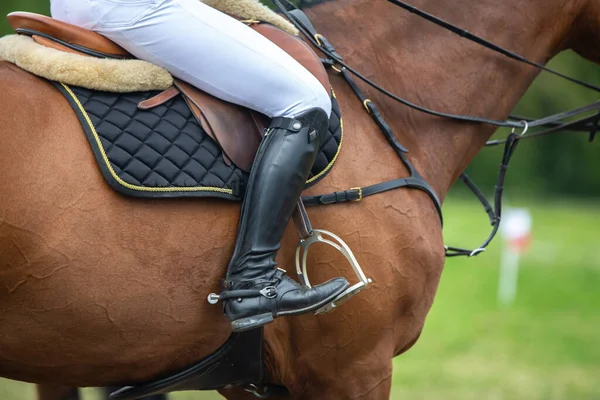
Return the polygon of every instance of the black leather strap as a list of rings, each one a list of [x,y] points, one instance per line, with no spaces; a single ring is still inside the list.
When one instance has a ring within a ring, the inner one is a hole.
[[[316,32],[313,27],[303,25],[304,18],[309,19],[302,11],[297,9],[292,3],[287,0],[282,0],[294,11],[294,15],[286,7],[282,5],[281,0],[273,0],[273,2],[279,9],[306,37],[315,47],[349,71],[355,76],[375,89],[380,92],[404,105],[430,115],[454,119],[463,121],[485,123],[497,126],[517,128],[523,128],[525,125],[520,121],[500,121],[477,117],[465,116],[435,111],[418,105],[411,102],[396,95],[380,86],[348,65],[337,53],[333,53],[322,45],[324,37]],[[298,18],[303,13],[304,17]]]
[[[353,188],[345,191],[313,196],[306,196],[302,198],[303,202],[306,206],[327,205],[355,201],[361,201],[363,198],[388,191],[401,188],[410,188],[422,190],[429,195],[435,206],[443,223],[441,204],[434,191],[428,183],[421,178],[415,177],[409,177],[407,178],[401,178],[376,184],[370,186]]]
[[[523,129],[529,127],[549,126],[550,124],[565,120],[570,115],[579,115],[590,110],[600,110],[600,103],[594,103],[566,113],[559,113],[540,119],[516,120],[512,118],[502,121],[484,118],[452,114],[436,111],[420,106],[398,96],[380,86],[348,65],[336,52],[331,51],[332,47],[330,42],[317,32],[306,15],[288,0],[272,0],[279,9],[306,37],[313,45],[338,65],[344,68],[356,77],[390,98],[404,105],[427,114],[462,121],[478,123],[484,123],[496,126]],[[600,91],[598,87],[570,77],[547,68],[540,64],[530,61],[525,58],[484,40],[479,37],[477,43],[484,45],[483,42],[489,43],[491,47],[487,47],[506,55],[512,54],[511,58],[517,59],[528,64],[594,90]],[[450,27],[452,31],[461,35],[469,33],[444,21]],[[404,2],[405,8],[416,9]],[[400,5],[398,0],[388,0]],[[595,133],[590,132],[590,137],[594,137]],[[321,44],[327,42],[327,48]],[[438,18],[431,16],[437,20],[442,21]],[[287,7],[282,4],[283,1]]]
[[[209,390],[221,388],[228,385],[234,384],[239,386],[254,385],[264,380],[264,327],[256,329],[232,334],[225,344],[216,351],[193,366],[178,373],[147,382],[124,387],[111,394],[110,400],[132,400],[152,395],[189,390]]]
[[[303,125],[299,120],[292,118],[280,117],[276,117],[271,120],[270,129],[284,129],[289,131],[296,132],[300,131]]]
[[[494,196],[494,207],[491,206],[481,191],[465,173],[460,178],[481,202],[490,220],[492,232],[480,247],[474,250],[446,246],[446,256],[473,256],[481,253],[495,236],[500,224],[503,187],[508,164],[521,138],[536,137],[567,129],[572,131],[589,133],[589,141],[594,140],[600,124],[600,101],[579,108],[538,119],[514,116],[505,121],[492,120],[483,118],[457,115],[439,112],[419,106],[397,96],[381,87],[346,64],[328,40],[318,33],[306,15],[288,0],[273,0],[282,13],[306,36],[309,41],[327,57],[322,59],[324,65],[332,68],[342,75],[364,106],[410,172],[411,177],[389,181],[363,188],[355,188],[323,195],[304,197],[306,206],[332,204],[350,201],[358,201],[367,196],[398,188],[407,187],[423,190],[431,197],[442,219],[441,205],[437,196],[431,187],[418,173],[412,164],[406,157],[407,150],[397,140],[391,128],[385,121],[373,102],[365,96],[352,79],[352,74],[378,91],[400,103],[427,114],[463,121],[481,123],[514,128],[508,139],[488,141],[487,146],[505,144],[505,149]],[[388,0],[406,9],[459,35],[511,58],[525,63],[596,91],[600,91],[598,87],[562,74],[507,50],[405,3],[400,0]],[[523,129],[523,134],[528,128],[542,127],[546,129],[524,136],[517,136],[514,132],[515,128]],[[597,111],[594,115],[571,121],[564,121],[591,111]],[[284,1],[289,9],[282,5]]]
[[[305,206],[326,205],[352,201],[360,201],[364,196],[364,194],[361,195],[362,188],[354,188],[344,191],[338,192],[334,192],[327,194],[311,196],[303,196],[302,200]]]
[[[391,127],[386,122],[376,106],[371,100],[367,98],[356,84],[349,73],[346,68],[342,68],[340,72],[346,81],[365,107],[367,111],[371,116],[374,121],[382,131],[382,132],[392,147],[405,153],[409,151],[405,147],[400,144],[393,133]]]
[[[307,31],[311,33],[313,39],[317,41],[329,54],[332,58],[338,61],[342,61],[343,59],[336,51],[333,45],[323,36],[319,34],[306,14],[298,8],[295,8],[289,11],[289,15],[298,23],[305,27]]]
[[[89,48],[66,42],[54,37],[41,32],[30,29],[24,28],[17,28],[15,31],[17,34],[29,36],[39,36],[73,50],[90,56],[98,58],[115,59],[131,59],[131,57],[125,56],[107,54],[100,52],[94,50]]]
[[[492,207],[487,201],[481,192],[474,183],[470,180],[466,174],[462,174],[461,178],[479,199],[488,214],[492,226],[492,230],[488,237],[478,248],[471,250],[454,247],[446,247],[446,257],[463,256],[475,256],[483,252],[498,232],[501,220],[502,208],[502,196],[504,188],[504,183],[509,163],[520,141],[521,137],[511,132],[505,143],[504,151],[494,195],[494,206]]]
[[[600,91],[600,87],[582,81],[568,76],[546,67],[543,65],[529,60],[518,54],[503,48],[491,42],[473,34],[468,31],[451,24],[435,16],[421,10],[400,0],[387,0],[390,2],[416,15],[466,39],[492,50],[514,60],[521,62],[545,71],[582,86],[596,91]]]
[[[596,113],[596,114],[568,122],[549,122],[545,124],[548,128],[534,133],[528,134],[522,137],[521,140],[526,140],[543,136],[563,131],[569,131],[577,133],[585,133],[589,134],[589,141],[592,142],[596,135],[600,121],[600,111]],[[506,139],[500,139],[498,140],[491,140],[486,143],[486,146],[494,146],[506,143]],[[521,117],[522,120],[528,121],[529,119],[525,117]]]

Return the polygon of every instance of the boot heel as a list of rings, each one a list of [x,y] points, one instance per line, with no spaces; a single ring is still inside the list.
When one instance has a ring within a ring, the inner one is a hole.
[[[274,318],[270,312],[266,313],[244,318],[237,319],[231,322],[233,332],[240,332],[248,330],[262,326],[269,323],[273,322]]]

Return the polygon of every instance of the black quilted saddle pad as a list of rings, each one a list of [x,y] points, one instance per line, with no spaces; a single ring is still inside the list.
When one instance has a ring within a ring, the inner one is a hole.
[[[115,93],[103,92],[56,83],[57,87],[69,102],[78,117],[104,177],[114,189],[124,194],[139,197],[217,197],[240,201],[249,175],[232,164],[228,165],[218,144],[207,134],[196,120],[182,96],[178,96],[162,105],[149,110],[140,110],[137,106],[139,102],[150,98],[160,93],[155,91],[127,93]],[[343,137],[343,126],[339,106],[334,96],[332,96],[333,109],[328,130],[321,139],[321,147],[306,185],[315,184],[330,171],[340,151]]]

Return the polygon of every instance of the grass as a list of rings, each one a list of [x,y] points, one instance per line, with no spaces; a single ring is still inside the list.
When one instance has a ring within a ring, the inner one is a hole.
[[[600,249],[595,238],[600,231],[600,204],[554,203],[533,202],[527,204],[533,216],[533,240],[530,250],[522,257],[517,298],[511,307],[501,307],[496,302],[501,240],[496,240],[486,253],[474,259],[448,259],[436,299],[421,339],[411,351],[395,360],[393,399],[600,399]],[[446,220],[445,237],[448,242],[477,245],[488,231],[480,210],[472,202],[451,201],[445,206]]]
[[[517,298],[512,306],[500,307],[496,300],[501,239],[497,239],[484,254],[472,259],[448,259],[435,302],[420,340],[414,348],[395,360],[392,399],[442,399],[447,400],[494,399],[570,399],[600,399],[600,246],[597,242],[600,231],[600,203],[545,202],[529,200],[512,205],[529,208],[533,216],[533,240],[530,250],[522,257]],[[483,212],[475,202],[452,197],[445,205],[445,236],[448,244],[475,247],[487,234],[489,229]],[[35,398],[31,385],[0,380],[0,400],[27,400]],[[213,394],[188,392],[171,396],[176,400],[211,400],[221,398]],[[85,400],[101,400],[93,390],[87,389]]]

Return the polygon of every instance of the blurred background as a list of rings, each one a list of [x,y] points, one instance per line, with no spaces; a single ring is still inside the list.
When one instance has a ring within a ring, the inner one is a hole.
[[[514,295],[503,303],[498,300],[501,260],[514,268],[516,257],[499,236],[483,255],[470,259],[448,259],[435,302],[420,340],[412,350],[395,360],[392,399],[600,399],[600,247],[597,242],[600,229],[600,139],[590,144],[584,134],[562,133],[538,140],[524,141],[514,157],[508,174],[505,193],[505,206],[526,210],[531,217],[531,233],[518,258],[518,281],[514,276],[508,280],[517,284]],[[444,205],[445,221],[444,233],[447,244],[476,247],[489,232],[489,225],[481,206],[458,183]],[[597,94],[542,73],[515,111],[534,118],[566,110],[597,100]],[[483,150],[468,169],[468,173],[490,196],[497,176],[502,147]],[[550,67],[600,86],[600,68],[567,51],[553,60]],[[33,385],[0,379],[0,400],[34,400]],[[49,0],[1,0],[0,14],[21,10],[48,14]],[[190,393],[172,394],[171,400],[207,400],[220,398],[216,393]],[[85,400],[101,400],[97,389],[85,389]],[[11,32],[4,18],[0,18],[0,36]],[[496,136],[506,136],[501,130]]]

